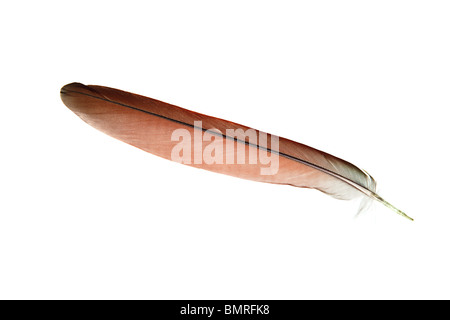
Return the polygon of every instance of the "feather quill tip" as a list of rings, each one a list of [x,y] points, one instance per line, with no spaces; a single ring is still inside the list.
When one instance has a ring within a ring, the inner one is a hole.
[[[391,209],[398,214],[412,221],[414,221],[414,219],[406,214],[406,213],[397,208],[385,200],[381,197],[377,195],[375,196],[376,200],[377,200],[387,207]]]
[[[392,209],[398,214],[412,221],[414,221],[414,219],[402,211],[392,206]]]

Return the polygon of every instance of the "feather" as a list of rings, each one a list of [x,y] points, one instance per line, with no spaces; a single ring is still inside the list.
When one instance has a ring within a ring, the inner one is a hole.
[[[61,97],[64,104],[84,121],[99,130],[115,138],[155,155],[191,166],[245,179],[268,183],[291,185],[297,187],[316,189],[338,199],[348,200],[363,197],[365,203],[376,200],[403,216],[411,220],[409,216],[386,201],[376,193],[376,182],[367,172],[344,160],[297,142],[273,135],[232,122],[198,113],[147,97],[107,87],[92,85],[87,86],[79,83],[71,83],[61,88]]]

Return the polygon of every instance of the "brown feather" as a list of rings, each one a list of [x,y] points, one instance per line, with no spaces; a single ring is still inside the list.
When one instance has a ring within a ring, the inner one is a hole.
[[[175,130],[184,129],[192,137],[204,136],[201,140],[193,139],[188,165],[249,180],[317,189],[339,199],[353,199],[362,195],[381,202],[403,216],[408,217],[376,194],[376,184],[374,179],[364,171],[346,161],[305,145],[283,138],[267,134],[267,145],[262,144],[263,132],[255,130],[258,140],[251,140],[245,131],[251,128],[229,121],[208,116],[140,95],[106,87],[71,83],[61,88],[61,97],[66,106],[87,123],[99,130],[111,136],[155,155],[172,160],[172,152],[179,142],[171,137]],[[195,159],[200,159],[213,139],[223,142],[224,149],[221,163],[195,163]],[[265,164],[262,151],[278,159],[278,165],[274,174],[262,174],[262,169],[267,170],[267,158]],[[239,160],[238,148],[244,148],[245,152]],[[235,136],[227,135],[227,130],[237,130]],[[227,156],[234,155],[234,163],[227,162]],[[253,151],[257,161],[250,162],[250,155]],[[195,121],[201,121],[201,127],[197,126]]]

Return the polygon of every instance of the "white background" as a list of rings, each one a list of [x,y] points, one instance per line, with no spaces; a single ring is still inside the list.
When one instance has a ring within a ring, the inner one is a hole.
[[[450,3],[444,1],[58,1],[3,2],[0,9],[1,57],[0,298],[5,299],[330,299],[387,299],[450,298],[450,245],[448,113],[450,102]],[[156,157],[111,138],[85,124],[61,103],[59,93],[60,87],[73,81],[114,87],[159,99],[196,111],[240,123],[313,146],[347,160],[369,171],[378,180],[380,195],[416,219],[412,222],[375,203],[368,212],[355,219],[357,203],[336,200],[317,191],[251,182],[179,165]]]

